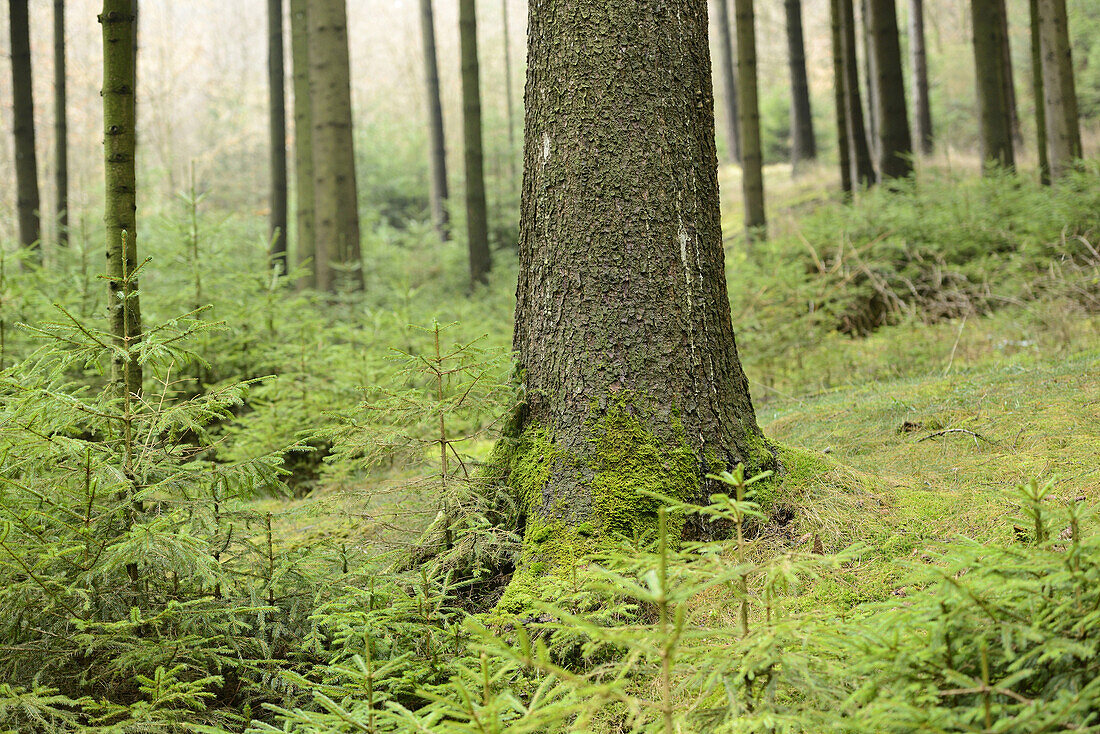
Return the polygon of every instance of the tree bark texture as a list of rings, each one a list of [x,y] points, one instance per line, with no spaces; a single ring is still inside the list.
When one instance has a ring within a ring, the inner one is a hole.
[[[32,252],[35,259],[41,261],[41,250],[40,207],[35,136],[31,57],[28,10],[28,0],[9,0],[9,11],[12,78],[14,151],[19,235],[21,246]]]
[[[425,92],[428,120],[430,177],[430,207],[434,226],[441,241],[449,241],[449,213],[447,209],[448,187],[444,130],[437,59],[433,5],[432,0],[420,0],[421,26],[425,80]]]
[[[68,243],[68,166],[67,103],[65,8],[65,0],[54,0],[54,101],[55,123],[55,185],[56,191],[55,214],[57,229],[57,244],[65,247]]]
[[[1068,172],[1082,155],[1082,147],[1071,49],[1068,34],[1068,26],[1065,0],[1039,0],[1040,39],[1042,58],[1044,93],[1049,157],[1052,178],[1058,179]]]
[[[363,286],[350,86],[349,54],[345,0],[311,0],[309,6],[309,23],[310,89],[312,93],[315,263],[318,289],[332,292],[343,290],[361,290]]]
[[[283,0],[268,0],[268,60],[270,165],[271,187],[270,256],[272,268],[284,275],[287,270],[287,177],[285,89],[283,23]]]
[[[740,119],[738,109],[738,97],[734,58],[734,47],[732,38],[729,5],[730,0],[715,0],[715,4],[718,9],[719,45],[719,68],[722,85],[727,143],[731,159],[738,164],[742,162],[740,128]]]
[[[1001,26],[1001,36],[1005,39],[1002,48],[1003,64],[1004,68],[1003,77],[1006,89],[1005,90],[1013,142],[1016,148],[1022,147],[1023,139],[1020,124],[1015,86],[1008,17],[1006,2],[1002,1],[998,9],[998,19]]]
[[[910,0],[909,9],[909,45],[914,105],[914,134],[921,153],[925,155],[933,153],[934,140],[930,103],[924,24],[924,0]]]
[[[908,176],[912,171],[912,147],[906,103],[903,72],[896,14],[895,0],[868,0],[873,37],[872,50],[875,75],[875,93],[879,156],[879,169],[883,180]]]
[[[853,0],[839,0],[841,13],[841,27],[843,58],[845,78],[844,90],[846,98],[846,120],[853,181],[864,187],[871,186],[875,181],[875,171],[868,143],[868,137],[864,122],[863,107],[860,93],[855,20]]]
[[[976,72],[980,128],[980,142],[983,170],[988,173],[1002,167],[1014,167],[1014,155],[1010,103],[1007,93],[1008,85],[1005,79],[1004,49],[1008,42],[1000,17],[1005,11],[1004,0],[971,0],[974,56]]]
[[[812,113],[806,69],[805,46],[803,37],[801,0],[784,0],[792,101],[790,117],[791,123],[791,151],[792,165],[796,166],[801,161],[816,159],[816,144],[814,136]]]
[[[310,82],[309,41],[309,0],[290,0],[291,45],[294,105],[294,148],[296,199],[296,257],[298,265],[307,265],[310,273],[299,282],[300,287],[317,288],[314,228],[315,207],[313,191],[314,181],[312,130],[312,104]]]
[[[837,136],[838,155],[842,190],[845,194],[850,194],[852,187],[851,165],[846,106],[845,78],[843,56],[843,44],[841,26],[841,12],[840,0],[830,0],[831,49],[832,53],[834,102]]]
[[[1036,144],[1040,181],[1041,185],[1049,185],[1051,181],[1047,139],[1047,129],[1045,113],[1045,99],[1042,69],[1042,55],[1040,37],[1040,26],[1038,6],[1038,0],[1029,0],[1031,74],[1032,88],[1035,112]]]
[[[757,62],[753,0],[734,0],[738,59],[738,87],[740,126],[742,149],[742,189],[744,205],[744,221],[747,238],[751,240],[766,238],[766,221],[762,165],[762,151],[757,80]]]
[[[486,283],[491,266],[491,256],[488,243],[487,210],[483,166],[482,127],[475,0],[459,0],[459,21],[463,112],[465,175],[466,185],[467,235],[471,284]]]
[[[871,15],[869,0],[860,0],[861,40],[862,46],[867,99],[867,113],[866,117],[868,142],[873,160],[877,161],[880,153],[878,132],[879,120],[879,113],[876,83],[877,75],[873,50],[873,29],[871,23]]]
[[[140,340],[142,331],[137,281],[130,276],[138,264],[136,215],[135,132],[134,60],[133,27],[135,20],[131,0],[105,0],[100,18],[103,41],[103,102],[105,181],[105,226],[109,324],[117,345],[129,350]],[[112,363],[112,383],[118,395],[141,393],[142,368],[136,359],[126,359],[120,354]]]

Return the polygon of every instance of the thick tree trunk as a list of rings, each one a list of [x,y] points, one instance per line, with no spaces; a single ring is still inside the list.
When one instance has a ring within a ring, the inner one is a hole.
[[[103,40],[103,90],[105,189],[106,257],[108,282],[108,307],[110,328],[117,344],[124,349],[131,349],[141,338],[142,331],[137,282],[131,275],[138,265],[136,216],[135,133],[134,79],[133,6],[129,0],[105,0],[100,18]],[[113,359],[111,380],[116,394],[121,397],[141,393],[142,368],[136,359],[126,359],[120,354]]]
[[[287,270],[287,180],[286,125],[283,25],[283,0],[268,0],[268,69],[269,95],[269,131],[271,182],[270,260],[272,268],[283,275]]]
[[[40,207],[35,140],[30,42],[29,33],[28,0],[10,0],[9,4],[14,132],[15,169],[20,243],[25,248],[33,252],[36,259],[41,261],[41,250]]]
[[[1007,8],[1005,0],[1001,0],[997,9],[999,23],[1001,27],[1000,35],[1004,40],[1002,47],[1003,78],[1005,86],[1005,97],[1007,101],[1010,126],[1014,147],[1019,149],[1023,144],[1023,138],[1020,124],[1015,86]]]
[[[466,186],[467,231],[471,284],[486,283],[491,266],[491,256],[488,243],[487,211],[483,167],[482,129],[475,0],[459,0],[459,14],[464,140],[464,151]]]
[[[1049,157],[1052,177],[1057,180],[1072,168],[1075,161],[1082,156],[1082,150],[1071,48],[1069,42],[1065,0],[1039,0],[1040,40],[1042,56],[1043,78]]]
[[[310,32],[309,36],[313,127],[312,143],[314,152],[315,258],[318,288],[326,291],[361,290],[363,286],[352,120],[348,40],[345,0],[311,0],[309,7]]]
[[[744,463],[752,472],[776,463],[758,427],[737,353],[725,284],[705,4],[692,0],[617,0],[563,13],[552,0],[532,0],[530,13],[524,179],[520,244],[520,271],[514,341],[527,396],[514,439],[503,441],[498,453],[526,512],[524,554],[500,609],[515,612],[536,591],[539,564],[567,566],[578,554],[621,536],[636,537],[655,529],[658,502],[638,489],[698,501],[712,491],[704,475]]]
[[[727,141],[730,155],[733,161],[740,164],[742,159],[737,86],[733,53],[734,53],[729,8],[729,0],[715,0],[715,4],[718,9],[719,45],[719,68],[722,85]]]
[[[924,25],[924,17],[923,0],[910,0],[909,25],[909,45],[914,105],[915,138],[921,152],[925,155],[930,155],[933,151],[934,143],[930,104]]]
[[[432,0],[420,0],[421,25],[429,138],[429,157],[431,182],[430,201],[433,224],[441,241],[449,241],[449,214],[447,209],[448,189],[445,143],[436,48],[433,6]]]
[[[803,37],[801,0],[785,0],[784,5],[785,9],[788,55],[792,96],[790,117],[791,123],[791,150],[792,166],[797,167],[798,162],[816,159],[816,144],[814,136],[812,114],[806,69],[805,48]]]
[[[850,194],[852,190],[850,151],[847,124],[845,81],[840,0],[830,0],[831,49],[832,53],[834,101],[837,135],[838,154],[842,191],[846,194]]]
[[[57,231],[57,244],[65,247],[68,243],[68,159],[67,134],[67,95],[64,0],[54,0],[54,101],[55,123],[55,183],[56,193],[55,212]]]
[[[744,221],[747,237],[750,241],[766,238],[766,222],[762,165],[762,152],[757,81],[757,65],[753,0],[734,0],[737,41],[739,115],[742,146],[742,187],[744,206]]]
[[[868,137],[865,127],[859,80],[856,35],[856,27],[853,0],[839,0],[841,13],[841,32],[845,81],[844,90],[846,98],[846,123],[852,167],[852,180],[862,186],[871,186],[875,181],[875,171],[868,143]]]
[[[906,103],[903,71],[896,15],[895,0],[869,0],[870,18],[873,35],[872,51],[875,74],[875,92],[880,174],[884,180],[908,176],[912,171],[912,147]]]
[[[1051,181],[1047,141],[1047,129],[1045,113],[1045,98],[1042,71],[1042,57],[1040,37],[1040,25],[1038,7],[1038,0],[1029,0],[1031,74],[1033,97],[1035,110],[1036,142],[1040,182],[1043,185],[1050,185]]]
[[[1007,93],[1008,87],[1005,79],[1004,50],[1008,40],[1004,35],[1000,17],[1004,12],[1004,0],[971,0],[973,39],[979,109],[981,154],[984,172],[988,172],[1015,165],[1011,124],[1010,103]]]
[[[294,116],[295,143],[294,148],[296,196],[296,257],[298,265],[307,265],[310,273],[299,282],[300,287],[317,288],[314,228],[315,214],[313,189],[314,185],[312,130],[312,104],[310,82],[309,41],[309,0],[290,0],[290,16],[293,72]]]

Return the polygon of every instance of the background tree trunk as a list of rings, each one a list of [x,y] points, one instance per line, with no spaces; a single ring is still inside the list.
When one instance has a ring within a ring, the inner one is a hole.
[[[28,0],[10,0],[9,9],[12,78],[14,150],[20,244],[33,252],[36,259],[41,262],[40,207],[35,140],[31,56],[29,32]]]
[[[905,177],[912,172],[912,147],[906,103],[903,72],[896,15],[895,0],[869,0],[870,18],[873,33],[872,54],[874,58],[873,66],[876,75],[875,88],[880,173],[883,179]]]
[[[723,90],[723,96],[727,138],[729,153],[733,161],[740,164],[742,160],[737,84],[734,68],[732,34],[728,0],[715,0],[715,4],[718,9],[719,44],[719,67]]]
[[[880,155],[879,136],[879,111],[876,86],[877,74],[873,49],[873,29],[871,23],[871,15],[869,0],[860,1],[861,37],[864,65],[864,75],[867,93],[867,111],[866,120],[867,126],[868,144],[873,160],[877,161]]]
[[[762,165],[762,153],[757,81],[757,68],[753,0],[734,0],[737,39],[739,115],[742,146],[742,185],[746,234],[749,240],[766,239],[766,225]]]
[[[312,130],[312,105],[310,85],[309,38],[309,0],[290,0],[290,15],[293,73],[295,156],[296,213],[296,255],[298,265],[308,265],[309,274],[302,279],[299,286],[317,288],[315,248],[314,241],[314,180]]]
[[[313,129],[312,142],[314,155],[315,255],[318,288],[332,292],[342,289],[361,290],[363,286],[350,90],[349,57],[345,0],[311,0],[309,8],[310,34],[309,33]]]
[[[1043,80],[1049,156],[1052,177],[1056,179],[1061,177],[1073,167],[1074,161],[1082,156],[1082,150],[1071,48],[1069,42],[1065,0],[1039,0],[1040,40],[1042,55]]]
[[[581,12],[560,12],[551,0],[533,0],[530,13],[524,179],[520,244],[520,270],[514,341],[528,397],[516,434],[503,455],[527,513],[524,558],[500,609],[518,602],[511,594],[547,546],[583,553],[585,543],[654,530],[657,502],[636,492],[644,488],[693,500],[707,496],[705,475],[744,462],[750,471],[775,464],[757,424],[737,353],[725,283],[705,5],[694,0],[595,3]],[[743,54],[752,43],[738,43]]]
[[[1051,182],[1047,137],[1047,129],[1045,113],[1045,99],[1042,70],[1042,57],[1040,37],[1040,25],[1038,7],[1038,0],[1029,0],[1031,76],[1035,113],[1036,143],[1040,183],[1048,186]]]
[[[830,0],[831,48],[832,53],[834,101],[837,135],[838,154],[842,191],[846,194],[850,194],[852,190],[850,151],[846,107],[845,78],[843,58],[843,44],[841,28],[841,13],[840,0]]]
[[[997,8],[998,20],[1001,27],[1000,35],[1004,40],[1001,48],[1003,68],[1002,76],[1005,86],[1005,97],[1007,101],[1009,119],[1012,138],[1015,149],[1023,146],[1023,139],[1020,124],[1011,50],[1011,43],[1006,4],[1005,0],[1000,0]]]
[[[271,266],[281,274],[285,274],[287,270],[287,169],[285,87],[283,29],[283,0],[268,0],[268,57],[269,111],[271,189],[270,254]]]
[[[491,267],[491,256],[488,243],[487,216],[483,167],[482,128],[475,0],[459,0],[459,18],[464,136],[464,149],[466,188],[467,230],[471,284],[485,283]]]
[[[816,143],[814,137],[812,114],[806,70],[805,48],[803,37],[801,0],[784,0],[792,99],[791,114],[792,165],[797,166],[797,162],[816,159]]]
[[[503,40],[504,78],[506,98],[506,119],[508,138],[508,170],[512,180],[510,186],[515,186],[517,177],[516,160],[514,99],[513,94],[510,32],[508,10],[508,0],[501,0]]]
[[[846,119],[849,148],[852,164],[852,180],[862,186],[871,186],[875,181],[875,171],[868,143],[868,137],[864,124],[863,107],[860,93],[855,20],[853,0],[839,0],[841,13],[841,28],[843,59],[845,78],[844,91],[846,98]]]
[[[934,144],[933,131],[930,107],[929,88],[925,40],[923,0],[910,0],[909,25],[909,47],[911,63],[912,85],[914,105],[915,138],[921,152],[925,155],[929,155],[933,152]]]
[[[1008,40],[1004,35],[1004,26],[999,20],[1004,11],[1004,0],[971,0],[974,51],[979,109],[981,158],[984,172],[1014,166],[1014,157],[1008,84],[1005,79],[1004,50]]]
[[[431,185],[430,191],[432,220],[441,241],[449,241],[449,214],[447,209],[448,187],[444,131],[436,50],[434,17],[432,0],[420,0],[421,28],[424,61],[425,83],[430,148],[429,152]]]
[[[67,95],[64,0],[54,0],[54,101],[55,123],[55,183],[56,193],[55,212],[57,231],[56,241],[59,246],[66,246],[68,242],[68,166],[67,125]]]
[[[108,311],[111,331],[119,347],[131,348],[140,340],[142,331],[137,282],[129,276],[138,265],[136,214],[135,136],[134,51],[132,28],[135,20],[131,0],[105,0],[100,18],[103,37],[103,87],[106,253],[108,284]],[[142,383],[142,368],[136,359],[126,360],[119,356],[113,360],[111,380],[117,395],[140,394]]]

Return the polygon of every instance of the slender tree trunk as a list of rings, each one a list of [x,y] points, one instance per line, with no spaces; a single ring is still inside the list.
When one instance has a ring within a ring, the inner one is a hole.
[[[508,136],[508,168],[513,187],[517,176],[516,165],[516,158],[514,101],[512,79],[510,30],[509,26],[508,5],[509,0],[501,0],[502,18],[504,75],[506,98],[506,120]]]
[[[719,43],[719,67],[722,84],[727,140],[730,155],[733,161],[740,164],[742,159],[737,86],[733,54],[733,45],[729,7],[730,0],[715,0],[715,4],[718,9]]]
[[[486,283],[491,266],[491,256],[488,244],[487,215],[483,168],[482,128],[475,0],[459,0],[459,14],[465,162],[467,229],[471,283]]]
[[[933,152],[934,142],[930,105],[926,50],[925,41],[923,0],[910,0],[909,27],[909,46],[911,62],[912,85],[914,104],[915,137],[920,150],[925,155],[929,155]]]
[[[1005,97],[1007,101],[1010,126],[1014,147],[1019,149],[1023,144],[1023,138],[1020,124],[1011,51],[1011,44],[1007,10],[1005,0],[998,3],[997,13],[1000,26],[1000,35],[1004,40],[1001,48],[1003,69],[1003,79],[1005,86]]]
[[[1054,179],[1060,178],[1072,168],[1075,161],[1082,156],[1082,148],[1071,49],[1069,41],[1065,0],[1039,0],[1040,38],[1042,57],[1044,96],[1051,174]]]
[[[134,50],[132,30],[135,19],[131,0],[104,0],[102,13],[99,17],[103,38],[103,88],[106,248],[109,324],[116,343],[124,352],[113,359],[111,380],[116,394],[121,397],[141,393],[142,368],[136,359],[126,359],[123,355],[140,341],[142,330],[137,281],[131,276],[138,264],[136,213],[135,137]]]
[[[838,153],[842,190],[846,195],[853,192],[846,106],[845,76],[843,56],[842,23],[840,0],[830,0],[831,49],[832,51],[834,102],[836,122]]]
[[[67,97],[64,0],[54,0],[54,94],[55,130],[55,152],[56,164],[55,183],[56,191],[55,214],[57,226],[57,244],[65,247],[68,243],[68,158],[67,135]]]
[[[284,275],[287,270],[287,176],[285,88],[283,28],[283,0],[268,0],[268,50],[269,118],[271,187],[270,265],[279,273]]]
[[[509,476],[526,516],[524,550],[517,573],[497,609],[518,612],[538,590],[538,568],[548,563],[568,573],[571,557],[623,536],[634,537],[655,531],[658,502],[636,490],[649,490],[695,502],[714,490],[704,476],[744,463],[750,472],[776,464],[757,424],[737,353],[725,284],[705,4],[692,0],[594,3],[584,12],[561,13],[551,0],[533,0],[530,11],[524,181],[514,344],[528,398],[495,458]]]
[[[449,225],[449,214],[447,209],[448,187],[444,131],[436,50],[433,5],[431,0],[420,0],[422,42],[423,46],[426,96],[429,127],[431,188],[430,192],[432,219],[441,242],[450,240]]]
[[[908,176],[912,171],[912,147],[906,103],[903,73],[896,15],[895,0],[869,0],[868,4],[873,35],[872,49],[874,60],[873,67],[876,73],[875,88],[879,157],[879,169],[884,180]]]
[[[860,0],[861,10],[861,37],[864,65],[864,77],[866,82],[867,98],[867,113],[866,117],[868,142],[873,160],[878,160],[880,154],[879,139],[879,111],[876,86],[877,74],[873,49],[873,29],[871,23],[871,15],[869,0]]]
[[[739,108],[742,149],[742,185],[746,234],[749,240],[766,239],[766,224],[762,164],[762,153],[757,81],[757,60],[756,53],[753,0],[734,0],[737,39]]]
[[[41,261],[40,207],[35,140],[31,58],[29,31],[28,0],[10,0],[9,5],[13,104],[15,169],[20,242],[23,247],[32,252],[35,259]]]
[[[1050,185],[1051,179],[1047,140],[1047,129],[1045,113],[1045,99],[1042,68],[1042,55],[1040,37],[1040,26],[1038,6],[1038,0],[1029,0],[1031,75],[1034,104],[1035,109],[1036,143],[1040,181],[1041,185]]]
[[[784,5],[785,9],[787,38],[792,100],[791,108],[792,166],[797,167],[798,162],[816,159],[816,144],[814,136],[812,114],[806,69],[805,48],[803,37],[801,0],[785,0]]]
[[[140,57],[139,50],[139,29],[140,23],[139,4],[139,0],[131,0],[131,9],[133,20],[131,31],[131,43],[133,51],[132,78],[132,86],[134,101],[134,119],[136,124],[137,118],[138,63]],[[136,140],[136,125],[135,123],[135,142]]]
[[[309,0],[290,0],[290,15],[293,73],[294,106],[296,211],[296,242],[297,264],[308,265],[309,274],[302,279],[299,286],[317,288],[314,236],[314,180],[312,130],[312,97],[310,88],[309,23]]]
[[[852,180],[862,186],[871,186],[875,181],[875,171],[865,129],[858,71],[856,28],[853,0],[839,0],[841,12],[841,28],[844,70],[845,76],[846,118],[849,148],[852,164]]]
[[[361,290],[363,285],[351,104],[349,54],[345,0],[312,0],[309,5],[310,83],[312,97],[315,234],[315,257],[318,288],[326,291]]]
[[[1007,95],[1008,85],[1005,80],[1004,47],[1007,43],[999,17],[1004,11],[1004,0],[971,0],[973,39],[979,109],[981,154],[983,163],[983,171],[988,172],[1015,165],[1011,124],[1010,102]]]

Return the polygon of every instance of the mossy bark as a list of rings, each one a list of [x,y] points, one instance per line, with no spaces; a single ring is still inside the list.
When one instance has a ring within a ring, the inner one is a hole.
[[[430,203],[433,223],[441,241],[449,241],[449,216],[447,208],[448,190],[444,129],[440,93],[440,85],[437,60],[433,6],[432,0],[420,0],[420,17],[425,79],[425,91],[428,119],[430,172],[431,176]]]
[[[1001,16],[1005,11],[1004,0],[971,0],[973,39],[980,127],[980,140],[983,171],[987,173],[998,168],[1014,166],[1014,155],[1010,103],[1006,92],[1008,83],[1005,78],[1005,50],[1008,40],[1003,31]]]
[[[739,113],[742,148],[742,187],[746,235],[749,240],[766,238],[766,221],[763,176],[762,168],[763,164],[757,82],[757,62],[753,0],[734,0],[737,41]]]
[[[54,102],[55,124],[55,186],[56,190],[55,215],[57,230],[56,242],[60,246],[66,246],[68,242],[68,167],[67,100],[65,10],[65,0],[54,0]]]
[[[853,181],[862,186],[871,186],[875,181],[875,172],[868,142],[867,132],[864,122],[863,106],[860,91],[856,37],[856,24],[853,0],[839,0],[840,4],[842,45],[845,80],[844,91],[846,99],[846,120]]]
[[[839,0],[830,0],[831,49],[832,53],[834,103],[837,135],[838,157],[842,191],[848,195],[852,190],[850,148],[847,129],[846,99],[844,70],[841,9]]]
[[[272,268],[281,274],[287,271],[287,177],[285,89],[283,23],[283,0],[268,0],[267,6],[268,22],[268,58],[270,174],[271,178],[270,257]]]
[[[491,266],[491,256],[489,248],[486,199],[483,166],[482,125],[475,0],[459,0],[459,18],[464,140],[464,150],[466,194],[467,232],[470,277],[473,284],[486,282]]]
[[[816,144],[814,136],[812,114],[806,68],[805,49],[802,24],[802,7],[801,0],[785,0],[786,29],[791,86],[791,151],[792,165],[796,167],[799,162],[816,159]]]
[[[1082,149],[1071,47],[1069,42],[1067,13],[1065,0],[1038,0],[1039,30],[1044,88],[1045,112],[1050,163],[1052,178],[1058,179],[1071,169],[1075,161],[1082,156]]]
[[[296,260],[299,265],[308,265],[310,273],[301,280],[300,287],[317,287],[314,239],[314,221],[312,119],[312,105],[310,85],[309,42],[309,0],[290,0],[291,53],[292,57],[292,80],[294,100],[294,147],[296,214]]]
[[[520,264],[514,344],[526,399],[512,437],[502,440],[495,459],[522,503],[526,517],[525,545],[515,589],[546,565],[560,567],[586,548],[620,535],[635,536],[655,528],[657,502],[637,491],[643,489],[692,500],[704,500],[714,489],[704,477],[742,462],[754,470],[775,464],[757,423],[737,353],[725,281],[718,189],[706,6],[694,1],[619,0],[594,6],[533,0],[530,10],[524,181],[521,217]],[[694,523],[686,531],[705,537],[713,529]],[[523,594],[510,590],[505,606]]]
[[[911,64],[911,70],[914,113],[914,136],[921,152],[925,155],[931,155],[934,147],[934,137],[931,114],[924,23],[924,0],[910,0],[909,9],[909,49]]]
[[[9,0],[9,23],[11,51],[14,149],[17,198],[17,207],[20,243],[24,248],[33,251],[36,259],[41,259],[40,240],[40,207],[35,138],[30,41],[29,33],[28,0]]]
[[[906,102],[903,72],[896,14],[895,0],[869,0],[867,6],[870,12],[869,19],[873,33],[872,48],[875,94],[877,136],[878,140],[879,169],[882,180],[908,176],[913,171],[911,137]]]
[[[730,0],[714,0],[718,9],[719,47],[719,68],[721,76],[728,148],[731,159],[740,165],[742,159],[740,130],[739,109],[734,61],[734,46],[732,38],[729,5]]]

